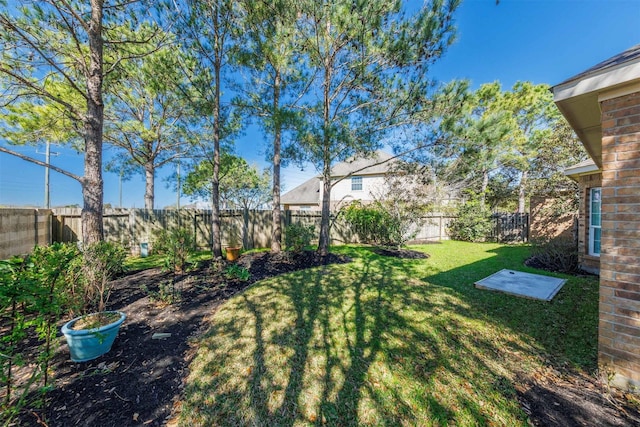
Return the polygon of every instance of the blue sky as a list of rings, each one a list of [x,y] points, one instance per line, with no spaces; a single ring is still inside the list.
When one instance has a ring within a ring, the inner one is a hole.
[[[459,78],[470,79],[474,88],[488,82],[499,81],[506,90],[519,80],[554,85],[640,42],[640,0],[501,0],[497,7],[494,0],[464,0],[456,16],[458,31],[457,41],[433,68],[433,76],[443,82]],[[44,200],[44,169],[0,152],[0,205],[42,205]],[[82,203],[80,184],[52,171],[51,176],[51,206]],[[249,128],[244,136],[237,141],[237,152],[249,161],[262,167],[266,165],[265,159],[266,143],[256,128]],[[123,207],[143,207],[144,183],[142,177],[137,176],[123,183]],[[82,156],[69,149],[54,146],[53,151],[61,153],[51,162],[82,176]],[[156,186],[156,208],[176,203],[176,194],[166,187],[162,177],[174,171],[174,165],[160,171]],[[314,174],[314,170],[301,171],[291,165],[282,172],[285,191],[297,186]],[[117,206],[119,202],[118,175],[105,173],[105,202]],[[17,151],[44,160],[44,154],[36,154],[36,147],[20,147]],[[188,198],[183,198],[181,203],[189,203]]]

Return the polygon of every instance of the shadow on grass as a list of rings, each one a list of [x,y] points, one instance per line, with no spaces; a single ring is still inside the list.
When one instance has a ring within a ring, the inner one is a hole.
[[[367,249],[344,249],[357,262],[346,266],[330,266],[288,275],[260,284],[225,306],[224,312],[217,314],[210,332],[201,344],[200,354],[187,387],[182,416],[184,425],[253,425],[276,426],[311,425],[394,425],[485,424],[492,420],[511,425],[526,425],[526,418],[517,401],[507,360],[514,354],[540,352],[563,356],[577,364],[589,366],[590,354],[573,353],[585,334],[577,333],[573,343],[562,345],[572,335],[568,329],[562,338],[546,338],[566,326],[572,319],[563,319],[569,312],[579,290],[563,290],[550,305],[474,289],[473,282],[502,268],[520,268],[526,250],[520,250],[514,258],[512,248],[498,247],[472,263],[447,269],[436,267],[429,260],[405,261],[377,256]]]

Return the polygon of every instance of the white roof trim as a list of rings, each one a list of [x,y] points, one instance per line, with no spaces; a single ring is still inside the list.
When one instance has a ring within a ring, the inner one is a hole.
[[[576,167],[572,167],[565,169],[564,174],[566,176],[578,176],[591,174],[600,171],[599,167],[594,163],[590,164]]]
[[[640,58],[609,68],[594,72],[594,74],[585,76],[579,79],[573,80],[553,88],[554,96],[556,102],[582,95],[607,89],[607,90],[627,83],[634,80],[640,79]]]

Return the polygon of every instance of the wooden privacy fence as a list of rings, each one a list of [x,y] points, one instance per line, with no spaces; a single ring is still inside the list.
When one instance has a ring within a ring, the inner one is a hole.
[[[179,210],[113,209],[106,209],[103,215],[105,240],[119,242],[130,248],[133,253],[139,252],[141,243],[149,243],[152,247],[159,230],[181,226],[192,231],[198,248],[204,249],[212,246],[211,222],[212,218],[212,210],[197,210],[187,209]],[[270,247],[272,230],[272,212],[259,210],[223,210],[221,214],[222,226],[222,246],[241,244],[246,249]],[[78,241],[81,235],[80,209],[76,208],[54,209],[53,232],[53,241],[69,242]],[[452,217],[441,214],[433,214],[422,221],[415,240],[419,241],[448,239],[447,226]],[[321,213],[316,211],[297,211],[285,210],[283,214],[283,228],[292,223],[301,223],[314,226],[317,235],[320,227]],[[333,244],[357,243],[357,238],[345,223],[332,215],[331,239]]]
[[[105,240],[120,242],[134,254],[140,252],[140,244],[147,243],[152,247],[159,231],[180,226],[192,231],[198,248],[203,249],[211,248],[212,242],[211,224],[212,210],[191,210],[106,209],[103,216]],[[45,245],[54,242],[75,242],[81,238],[81,208],[57,208],[52,210],[36,209],[0,209],[0,259],[30,252],[35,245]],[[222,246],[241,244],[246,249],[270,247],[272,228],[272,211],[246,210],[223,210],[221,214],[222,228]],[[526,242],[529,238],[529,216],[525,214],[494,214],[493,219],[495,226],[491,239],[503,242]],[[449,240],[448,227],[454,217],[446,214],[433,213],[424,218],[417,219],[415,223],[417,234],[412,242]],[[283,228],[292,223],[314,224],[316,236],[319,232],[321,216],[317,211],[288,211],[283,211]],[[331,235],[332,244],[357,243],[358,239],[344,222],[333,214],[332,218]]]
[[[494,213],[491,217],[494,225],[491,239],[498,242],[507,243],[528,242],[529,238],[529,230],[530,226],[528,213]]]
[[[49,245],[52,241],[52,215],[50,210],[44,209],[10,209],[4,208],[0,210],[0,259],[6,259],[14,256],[28,253],[37,245]]]

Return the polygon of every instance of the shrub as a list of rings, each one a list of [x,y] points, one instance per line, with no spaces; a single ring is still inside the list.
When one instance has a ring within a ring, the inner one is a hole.
[[[11,420],[27,402],[26,400],[35,385],[42,384],[41,390],[46,390],[49,385],[49,364],[54,354],[53,345],[57,332],[57,324],[68,305],[70,300],[66,278],[67,269],[72,261],[80,257],[76,246],[56,243],[50,246],[36,247],[28,257],[0,261],[0,311],[2,314],[4,331],[0,336],[0,380],[5,392],[4,401],[0,403],[0,421],[5,425],[11,424]],[[29,355],[22,353],[23,341],[32,339],[34,334],[41,344],[35,360],[29,360]],[[25,366],[28,362],[32,372],[18,382],[13,378],[12,371],[15,366]]]
[[[362,243],[366,243],[380,245],[385,245],[389,239],[389,224],[391,220],[390,215],[385,211],[373,205],[364,205],[359,201],[354,201],[340,212],[341,214]]]
[[[293,223],[285,228],[285,249],[294,253],[301,253],[306,247],[310,245],[311,241],[314,237],[315,231],[315,227],[312,225],[306,226],[300,223]]]
[[[156,239],[154,245],[153,251],[164,256],[164,265],[166,269],[179,273],[184,271],[189,255],[193,253],[195,249],[195,240],[192,233],[187,228],[175,228],[171,230],[161,229],[156,235]]]
[[[363,205],[360,201],[355,201],[341,211],[341,214],[352,230],[359,238],[361,242],[381,246],[400,247],[416,236],[422,210],[402,201],[389,198],[384,201],[377,201],[368,205]]]
[[[455,240],[475,242],[481,242],[487,240],[491,233],[493,226],[488,210],[483,206],[479,200],[471,199],[460,205],[457,210],[455,218],[450,223],[448,228],[450,237]]]
[[[539,267],[553,271],[569,273],[578,271],[578,249],[575,241],[570,238],[559,237],[559,238],[539,240],[532,242],[532,255],[530,259],[534,267]]]
[[[111,292],[109,282],[116,276],[125,271],[124,262],[128,252],[118,243],[101,241],[87,246],[82,249],[82,257],[76,258],[71,273],[74,277],[69,281],[72,287],[71,292],[75,295],[81,310],[85,313],[96,311],[100,312],[104,311]]]

